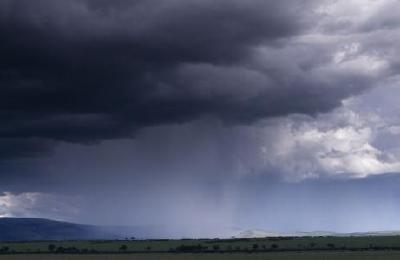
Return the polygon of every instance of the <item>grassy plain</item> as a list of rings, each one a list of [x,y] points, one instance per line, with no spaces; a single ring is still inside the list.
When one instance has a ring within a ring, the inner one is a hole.
[[[220,253],[198,254],[152,254],[123,254],[91,255],[9,255],[0,256],[1,260],[72,260],[289,260],[293,259],[304,260],[396,260],[400,259],[400,252],[392,252],[380,251],[378,252],[287,252],[265,253],[252,253],[248,254],[238,253]]]
[[[0,242],[0,260],[111,260],[218,260],[240,260],[244,259],[255,260],[287,260],[291,259],[308,260],[386,260],[400,260],[400,236],[371,236],[369,237],[292,237],[270,238],[236,239],[193,239],[171,240],[134,240],[90,241],[55,241],[21,242]]]
[[[127,245],[124,251],[143,252],[168,252],[175,251],[180,247],[184,246],[191,251],[233,251],[237,252],[244,251],[282,251],[280,250],[293,251],[326,250],[380,250],[391,249],[400,250],[400,236],[371,236],[369,237],[294,237],[272,238],[234,239],[198,239],[176,240],[151,240],[85,241],[55,241],[4,243],[0,243],[0,249],[6,247],[8,252],[25,253],[35,253],[39,252],[44,253],[49,252],[49,245],[53,244],[55,248],[54,251],[58,248],[74,248],[80,251],[81,250],[101,252],[119,252],[122,245]],[[195,249],[200,246],[201,250]]]

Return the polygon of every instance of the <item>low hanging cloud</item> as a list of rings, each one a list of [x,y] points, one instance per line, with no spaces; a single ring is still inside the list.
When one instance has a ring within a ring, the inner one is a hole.
[[[64,198],[60,197],[55,197],[54,195],[36,192],[29,192],[17,193],[5,192],[2,194],[0,194],[0,217],[47,217],[51,216],[52,218],[65,220],[69,219],[78,213],[79,210],[75,208],[70,204],[66,203]]]

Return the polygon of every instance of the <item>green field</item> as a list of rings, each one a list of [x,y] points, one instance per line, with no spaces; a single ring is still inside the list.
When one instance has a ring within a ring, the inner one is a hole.
[[[124,252],[219,252],[227,251],[231,252],[284,251],[304,251],[327,250],[332,251],[367,250],[371,251],[382,250],[400,250],[400,236],[373,236],[369,237],[293,237],[271,238],[243,239],[213,239],[169,240],[153,240],[99,241],[56,241],[34,242],[0,243],[0,253],[45,253],[49,252],[49,244],[54,245],[52,251],[62,253],[74,253],[82,251],[86,253],[117,252],[123,251]],[[122,250],[120,246],[125,246]]]
[[[14,255],[0,256],[0,259],[5,260],[21,260],[25,259],[32,260],[48,260],[52,259],[61,260],[109,260],[126,260],[130,259],[135,260],[213,260],[259,260],[287,260],[291,259],[318,260],[334,260],[339,259],[348,260],[396,260],[400,259],[400,252],[383,252],[312,252],[268,253],[255,253],[247,254],[239,253],[235,254],[225,253],[199,254],[123,254],[93,255]]]
[[[21,259],[34,260],[48,260],[52,259],[67,260],[94,259],[102,260],[112,259],[163,260],[212,260],[217,259],[236,260],[247,259],[262,260],[275,259],[279,260],[294,259],[320,260],[341,259],[359,259],[396,260],[400,259],[400,236],[371,236],[369,237],[291,237],[269,238],[237,239],[193,239],[171,240],[135,240],[91,241],[53,241],[31,242],[7,242],[0,243],[0,260],[17,260]]]

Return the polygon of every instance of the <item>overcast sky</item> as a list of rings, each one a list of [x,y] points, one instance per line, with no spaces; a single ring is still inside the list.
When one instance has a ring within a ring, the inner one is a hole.
[[[36,0],[1,0],[0,8],[0,217],[43,217],[82,223],[163,227],[163,236],[227,236],[246,229],[260,229],[279,232],[325,230],[344,232],[400,229],[400,44],[400,2],[396,0],[279,0],[134,0]]]

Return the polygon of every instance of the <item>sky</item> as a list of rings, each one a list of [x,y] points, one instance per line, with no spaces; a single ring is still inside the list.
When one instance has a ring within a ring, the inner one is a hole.
[[[284,232],[323,230],[341,232],[400,230],[400,70],[400,21],[398,0],[247,0],[112,0],[1,0],[0,8],[0,217],[39,217],[102,225],[158,226],[163,237],[202,237],[229,236],[248,229]]]

